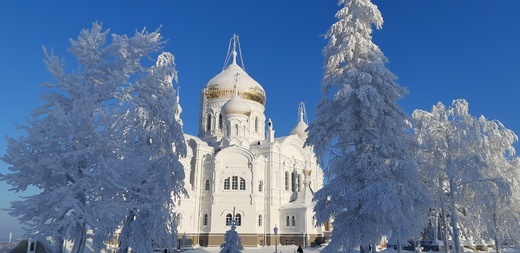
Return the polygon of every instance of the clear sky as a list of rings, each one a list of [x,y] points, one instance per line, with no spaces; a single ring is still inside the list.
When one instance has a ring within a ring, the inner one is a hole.
[[[200,91],[208,81],[222,70],[230,37],[239,34],[246,71],[264,87],[267,95],[266,116],[272,118],[276,136],[287,135],[297,122],[299,101],[305,102],[309,120],[313,120],[316,103],[319,99],[323,60],[321,50],[326,44],[323,35],[335,20],[334,15],[339,8],[334,0],[220,0],[183,1],[179,0],[133,1],[65,1],[16,1],[0,0],[0,30],[2,34],[0,41],[0,135],[19,136],[14,124],[24,124],[26,118],[40,103],[41,83],[54,81],[43,65],[42,45],[54,49],[55,53],[65,58],[71,70],[76,62],[67,51],[70,38],[76,38],[82,28],[90,28],[93,22],[98,21],[112,33],[132,35],[145,27],[151,31],[161,26],[162,35],[169,41],[165,49],[176,56],[185,132],[197,135]],[[373,31],[374,41],[389,59],[388,68],[400,78],[396,81],[411,92],[399,103],[409,114],[415,109],[428,110],[439,101],[449,105],[453,99],[464,98],[469,101],[470,113],[501,121],[516,133],[520,133],[519,101],[520,47],[520,1],[514,0],[391,0],[374,0],[381,10],[385,22],[382,30]],[[0,209],[0,241],[7,240],[9,232],[13,231],[13,238],[19,238],[22,232],[16,220]],[[9,203],[20,195],[8,191],[9,186],[0,181],[0,208],[9,208]],[[6,140],[0,137],[0,155],[5,154]],[[0,173],[8,173],[7,164],[0,162]]]

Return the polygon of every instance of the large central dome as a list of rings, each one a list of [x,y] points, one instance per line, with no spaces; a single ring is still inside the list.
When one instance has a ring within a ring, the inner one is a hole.
[[[262,86],[245,72],[236,62],[236,52],[233,50],[233,60],[231,64],[226,67],[223,71],[211,79],[206,85],[207,93],[207,99],[230,99],[234,93],[234,87],[237,79],[238,79],[237,88],[238,94],[241,98],[259,103],[264,106],[266,99],[265,92]]]

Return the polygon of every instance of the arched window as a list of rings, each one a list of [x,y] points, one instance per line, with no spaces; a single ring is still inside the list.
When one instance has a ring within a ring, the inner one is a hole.
[[[261,179],[259,182],[258,191],[261,192],[263,191],[263,182]]]
[[[232,213],[231,215],[230,213],[226,215],[226,226],[232,225],[230,223],[232,219]]]
[[[246,190],[246,181],[244,178],[236,176],[231,176],[231,177],[224,179],[224,190]]]
[[[179,227],[182,227],[182,215],[183,214],[179,213],[177,215],[177,223]]]
[[[235,217],[236,224],[237,226],[241,226],[241,215],[240,214],[236,214]]]
[[[208,214],[204,214],[203,219],[203,225],[206,226],[208,225]]]
[[[245,179],[241,178],[240,179],[240,190],[246,190],[246,188]]]
[[[262,215],[259,215],[258,218],[258,226],[262,226]]]
[[[255,129],[254,127],[255,130],[255,133],[258,133],[259,125],[258,126],[259,122],[258,117],[255,117],[255,123],[254,121],[255,126],[254,124]]]
[[[237,190],[238,188],[238,177],[236,176],[232,176],[232,188],[233,190]]]
[[[239,128],[238,124],[235,124],[235,135],[239,135]]]
[[[224,188],[225,190],[229,190],[230,188],[230,178],[226,178],[224,181]]]
[[[210,190],[210,183],[209,179],[206,179],[205,184],[205,190],[208,191]]]
[[[286,226],[289,227],[290,225],[290,216],[286,216]]]
[[[285,189],[286,191],[289,190],[289,172],[285,172]]]
[[[291,189],[294,193],[296,190],[296,183],[295,172],[294,172],[292,173],[291,174]]]
[[[300,192],[301,190],[301,176],[299,173],[297,176],[297,191]]]
[[[218,120],[219,124],[218,122],[219,129],[222,129],[223,127],[223,119],[222,114],[219,114]]]
[[[209,114],[207,115],[206,124],[206,131],[210,131],[211,129],[211,114]]]
[[[296,222],[295,221],[295,217],[293,214],[291,221],[291,226],[293,226],[294,227]]]

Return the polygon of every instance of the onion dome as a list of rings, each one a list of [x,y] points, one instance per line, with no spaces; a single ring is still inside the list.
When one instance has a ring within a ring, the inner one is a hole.
[[[211,79],[206,85],[207,93],[207,99],[228,99],[232,97],[234,93],[234,81],[236,73],[241,76],[238,91],[238,95],[244,99],[256,102],[264,106],[266,101],[265,91],[261,85],[247,74],[236,62],[236,58],[237,54],[234,48],[232,54],[233,60],[231,64],[226,67],[223,71]]]
[[[292,135],[296,134],[297,135],[302,139],[306,139],[308,136],[307,132],[304,130],[306,130],[308,126],[305,122],[301,121],[299,121],[297,125],[291,130],[290,134]]]
[[[251,114],[251,110],[249,106],[246,101],[236,94],[234,96],[223,105],[221,110],[225,115],[240,114],[248,116]]]
[[[307,134],[306,130],[308,127],[304,120],[304,109],[303,104],[304,103],[300,104],[299,113],[299,121],[297,125],[291,130],[290,134],[293,135],[297,135],[302,139],[306,139],[308,136],[308,132]]]
[[[251,114],[251,109],[245,100],[238,95],[238,88],[239,78],[240,74],[238,72],[234,75],[233,96],[222,106],[221,111],[226,115],[240,114],[248,116]]]

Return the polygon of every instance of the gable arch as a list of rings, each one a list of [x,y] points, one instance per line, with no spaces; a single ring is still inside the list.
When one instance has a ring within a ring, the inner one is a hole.
[[[221,167],[225,164],[227,166],[243,166],[245,163],[249,169],[252,163],[255,159],[254,155],[248,150],[242,147],[238,146],[232,146],[234,147],[229,147],[222,150],[215,156],[215,163]]]
[[[280,153],[284,156],[293,158],[297,160],[307,162],[316,163],[316,157],[311,146],[304,146],[305,142],[301,139],[295,136],[288,136],[280,145]]]

